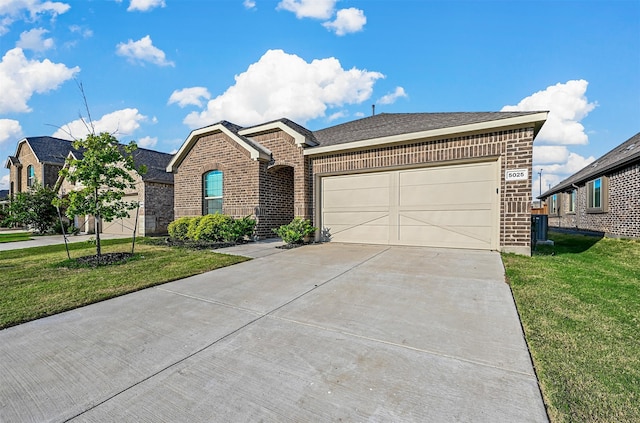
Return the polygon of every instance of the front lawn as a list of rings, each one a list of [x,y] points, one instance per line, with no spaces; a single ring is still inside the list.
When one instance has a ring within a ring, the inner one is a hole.
[[[0,329],[149,287],[248,260],[247,258],[216,253],[206,250],[199,251],[155,245],[140,239],[136,245],[136,255],[128,263],[94,268],[72,266],[65,262],[67,258],[64,245],[58,245],[1,252],[0,257]],[[131,239],[115,239],[102,242],[104,253],[130,251]],[[85,243],[69,244],[72,258],[95,254],[95,246]]]
[[[550,238],[556,242],[554,247],[540,246],[532,258],[507,254],[503,255],[506,273],[514,295],[550,417],[553,422],[639,422],[640,416],[640,242],[551,233]]]
[[[0,233],[0,243],[14,242],[21,241],[26,241],[31,239],[31,234],[27,232],[17,232],[15,233]]]

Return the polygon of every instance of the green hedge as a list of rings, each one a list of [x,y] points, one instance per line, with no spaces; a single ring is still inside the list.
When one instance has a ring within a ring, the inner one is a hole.
[[[174,239],[184,241],[226,242],[237,242],[241,241],[247,237],[252,237],[257,222],[249,216],[237,219],[227,215],[221,214],[210,214],[210,215],[191,217],[183,217],[171,222],[168,226],[169,236]]]

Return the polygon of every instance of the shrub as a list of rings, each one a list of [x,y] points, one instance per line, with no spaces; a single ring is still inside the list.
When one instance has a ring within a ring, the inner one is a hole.
[[[190,222],[194,218],[190,217],[182,217],[169,223],[168,228],[168,232],[170,237],[175,239],[182,240],[187,240],[187,234]]]
[[[283,225],[278,228],[273,230],[286,244],[298,244],[303,242],[305,237],[314,234],[317,228],[312,226],[310,220],[296,217],[287,225]]]
[[[237,242],[241,241],[246,237],[251,237],[255,229],[256,224],[256,220],[251,218],[250,216],[246,216],[239,219],[234,219],[228,227],[225,233],[225,240],[231,242]]]
[[[227,215],[217,213],[206,215],[199,219],[197,227],[193,233],[189,231],[190,239],[197,241],[203,241],[218,242],[225,241],[225,234],[233,221],[231,217]]]
[[[192,217],[188,225],[187,231],[186,238],[191,240],[195,240],[198,229],[199,224],[202,217],[200,216],[195,216],[197,217]]]

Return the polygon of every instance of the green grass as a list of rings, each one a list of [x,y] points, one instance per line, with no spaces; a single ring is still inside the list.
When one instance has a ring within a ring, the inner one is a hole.
[[[532,258],[507,254],[503,255],[506,273],[514,295],[550,417],[553,422],[640,422],[640,242],[573,235],[551,234],[556,246],[540,246]]]
[[[204,250],[199,251],[155,245],[138,240],[135,257],[127,263],[94,268],[63,265],[67,258],[64,245],[59,245],[0,252],[0,329],[25,322],[170,281],[201,273],[247,260],[247,258],[220,254]],[[115,239],[102,242],[104,253],[130,251],[131,239]],[[72,258],[95,254],[95,246],[85,243],[69,244]]]
[[[31,238],[30,239],[31,234],[27,232],[21,232],[19,233],[0,233],[0,243],[4,243],[30,240]]]

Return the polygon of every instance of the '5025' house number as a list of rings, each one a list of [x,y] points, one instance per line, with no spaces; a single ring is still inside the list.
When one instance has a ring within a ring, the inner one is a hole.
[[[527,180],[528,178],[528,169],[516,169],[512,170],[506,170],[505,173],[505,181],[510,181]]]

